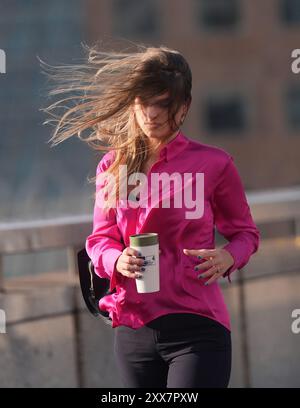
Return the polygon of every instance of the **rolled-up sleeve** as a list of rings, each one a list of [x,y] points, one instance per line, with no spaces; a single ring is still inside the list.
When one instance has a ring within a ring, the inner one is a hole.
[[[116,281],[118,273],[115,267],[116,266],[116,262],[125,247],[122,238],[116,219],[116,213],[115,208],[110,208],[108,212],[105,212],[102,207],[104,194],[103,191],[104,183],[96,183],[96,198],[94,206],[93,219],[93,227],[92,232],[86,239],[85,247],[88,254],[93,263],[96,274],[101,277],[110,279],[110,286],[109,290],[112,291],[116,285]],[[104,155],[97,167],[96,176],[105,171],[109,167],[110,159],[109,161],[110,152]]]
[[[258,250],[260,238],[260,233],[253,220],[246,197],[242,182],[236,167],[232,156],[230,156],[218,180],[212,196],[212,204],[216,228],[220,234],[224,236],[229,242],[223,248],[227,250],[232,256],[234,260],[234,264],[223,274],[224,279],[227,276],[230,283],[230,275],[234,270],[243,268],[248,263],[250,256]]]

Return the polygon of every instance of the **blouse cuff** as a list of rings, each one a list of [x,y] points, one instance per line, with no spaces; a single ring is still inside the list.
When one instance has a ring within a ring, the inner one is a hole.
[[[241,252],[240,245],[235,245],[235,243],[233,242],[231,242],[222,247],[222,248],[226,250],[230,253],[234,260],[234,262],[231,266],[223,275],[224,279],[226,276],[231,284],[231,280],[230,276],[232,272],[233,272],[237,269],[239,269],[239,265],[241,264],[240,254]]]

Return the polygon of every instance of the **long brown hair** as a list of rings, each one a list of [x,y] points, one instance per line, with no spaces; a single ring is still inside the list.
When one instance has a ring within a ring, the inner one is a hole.
[[[132,108],[135,98],[139,96],[144,101],[168,91],[170,103],[168,107],[169,123],[174,131],[178,128],[174,117],[182,104],[191,102],[192,75],[189,65],[182,55],[177,51],[164,46],[154,47],[146,47],[140,44],[136,44],[137,50],[133,52],[102,51],[96,46],[83,46],[87,52],[87,61],[83,64],[77,64],[54,66],[48,65],[39,58],[43,71],[55,84],[54,88],[49,92],[50,96],[69,94],[46,107],[41,109],[51,117],[43,123],[56,124],[54,132],[49,141],[52,147],[75,135],[87,143],[94,149],[102,151],[114,150],[116,156],[107,171],[115,176],[116,183],[116,197],[118,197],[120,181],[118,175],[119,165],[127,165],[127,176],[140,171],[143,161],[147,159],[149,152],[147,138],[138,125]],[[110,208],[112,203],[108,200],[105,207]],[[95,183],[96,176],[89,180]],[[57,114],[56,110],[66,110]],[[87,135],[83,135],[84,131],[88,131]]]

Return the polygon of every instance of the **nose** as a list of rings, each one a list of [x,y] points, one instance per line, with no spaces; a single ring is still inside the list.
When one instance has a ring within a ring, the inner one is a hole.
[[[151,121],[155,119],[159,114],[159,109],[154,105],[151,105],[144,107],[143,110],[145,117],[147,121]]]

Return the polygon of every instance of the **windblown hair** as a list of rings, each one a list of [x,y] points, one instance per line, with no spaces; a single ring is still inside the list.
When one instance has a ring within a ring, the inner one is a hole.
[[[146,47],[139,44],[136,52],[105,52],[100,50],[95,46],[91,47],[85,46],[88,54],[86,63],[55,66],[48,65],[39,59],[46,75],[55,82],[55,87],[49,92],[49,96],[67,94],[66,96],[45,108],[40,109],[52,117],[43,123],[56,123],[54,132],[50,140],[52,147],[75,135],[81,140],[86,142],[94,149],[102,151],[115,150],[115,159],[106,172],[113,174],[116,180],[116,197],[119,197],[119,191],[120,181],[118,175],[119,165],[127,165],[127,176],[140,171],[143,161],[148,158],[149,150],[146,136],[137,124],[133,110],[133,102],[138,95],[143,103],[153,97],[169,91],[168,119],[173,131],[179,128],[175,121],[175,116],[182,103],[190,104],[191,100],[192,75],[189,65],[181,54],[177,51],[164,46],[156,47]],[[106,204],[107,209],[111,207],[109,199]],[[54,112],[61,109],[66,110],[58,114]],[[96,176],[89,181],[95,182]],[[88,134],[83,136],[85,130]],[[159,142],[164,144],[164,139]]]

